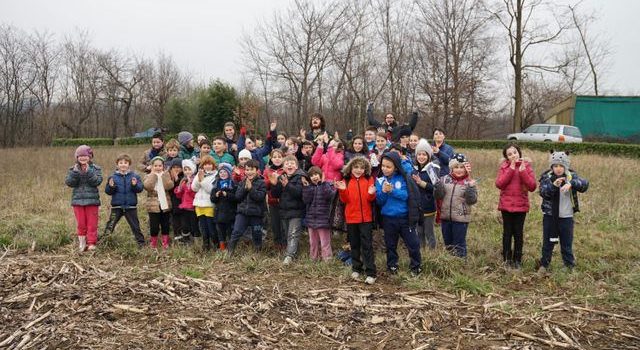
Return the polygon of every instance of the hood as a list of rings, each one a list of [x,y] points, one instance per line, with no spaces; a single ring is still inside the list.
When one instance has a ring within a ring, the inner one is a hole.
[[[354,157],[349,161],[343,169],[342,172],[344,177],[346,178],[350,178],[351,176],[351,172],[354,162],[364,164],[365,169],[364,176],[368,177],[371,176],[371,165],[369,161],[364,157]]]
[[[402,175],[406,177],[405,171],[404,170],[402,166],[402,159],[398,153],[394,152],[387,152],[383,154],[381,161],[382,163],[382,159],[387,159],[393,162],[394,165],[397,171]]]

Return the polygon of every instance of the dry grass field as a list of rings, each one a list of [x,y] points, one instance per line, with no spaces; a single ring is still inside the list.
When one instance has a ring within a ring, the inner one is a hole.
[[[250,348],[485,349],[533,349],[549,347],[583,349],[640,349],[640,205],[640,160],[590,155],[572,155],[572,166],[592,183],[588,192],[580,196],[582,212],[576,215],[574,249],[578,265],[573,273],[563,270],[557,246],[549,277],[535,274],[535,261],[539,258],[542,232],[539,195],[531,194],[532,209],[526,221],[523,270],[507,270],[501,264],[501,226],[497,208],[498,190],[493,186],[501,151],[462,150],[474,164],[474,175],[480,178],[479,199],[468,235],[469,257],[465,263],[446,254],[441,248],[423,254],[424,274],[414,279],[408,273],[408,256],[401,255],[401,272],[397,277],[384,274],[385,256],[380,247],[376,252],[380,277],[373,287],[349,280],[349,269],[337,262],[324,264],[312,263],[306,257],[308,244],[303,244],[300,258],[291,267],[282,267],[280,255],[267,251],[257,255],[243,248],[237,258],[227,260],[218,254],[203,255],[197,247],[174,246],[166,252],[137,249],[124,219],[112,237],[102,241],[94,254],[77,254],[74,236],[74,219],[70,204],[71,190],[64,185],[65,172],[73,162],[73,148],[0,149],[0,348],[22,349],[31,348],[209,348],[240,349]],[[128,152],[137,160],[144,147],[97,147],[95,162],[102,166],[105,177],[112,171],[117,153]],[[523,150],[533,161],[537,175],[548,166],[546,153]],[[100,231],[106,222],[109,199],[103,194],[100,222]],[[144,233],[148,233],[146,212],[139,210]],[[334,248],[338,248],[343,238],[335,237]]]

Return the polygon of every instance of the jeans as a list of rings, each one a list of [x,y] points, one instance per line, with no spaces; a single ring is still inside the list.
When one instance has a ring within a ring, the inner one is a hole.
[[[138,245],[144,245],[145,241],[144,237],[141,231],[140,225],[137,213],[137,208],[132,208],[127,209],[117,208],[112,208],[109,219],[106,225],[104,233],[106,235],[112,233],[120,219],[124,216],[128,224],[131,229],[135,239]]]
[[[373,223],[362,223],[358,224],[347,224],[347,229],[349,241],[351,249],[352,271],[360,273],[363,272],[363,264],[364,266],[364,271],[367,276],[376,277],[375,252],[374,254],[372,233],[373,229]]]
[[[548,215],[543,215],[543,236],[541,266],[549,267],[555,243],[550,241],[550,239],[553,235],[553,230],[556,229],[559,235],[559,240],[562,258],[565,266],[572,268],[575,266],[575,258],[572,251],[573,234],[574,224],[573,218],[562,218],[558,219],[558,225],[556,226],[552,217]]]
[[[401,218],[384,216],[383,221],[384,238],[387,251],[387,266],[389,269],[398,267],[398,263],[399,257],[397,251],[397,246],[399,238],[402,238],[409,253],[410,259],[410,267],[413,271],[420,269],[421,263],[421,257],[419,240],[414,227],[410,227],[408,219],[405,217]]]
[[[526,212],[514,213],[502,211],[503,225],[503,248],[502,252],[503,256],[503,261],[508,262],[513,262],[522,263],[523,238],[523,232],[526,215]],[[512,237],[514,243],[512,248]]]
[[[261,249],[262,245],[262,231],[263,217],[255,216],[247,216],[243,214],[237,214],[234,225],[229,244],[229,254],[232,254],[236,247],[237,243],[247,230],[248,227],[252,234],[252,239],[255,249],[257,250]]]
[[[442,220],[441,223],[443,239],[446,249],[450,251],[454,255],[460,257],[466,257],[467,253],[466,235],[467,233],[468,223],[450,221],[446,220]]]
[[[283,230],[287,235],[287,246],[285,255],[294,258],[297,254],[300,236],[302,232],[302,218],[291,218],[287,219],[282,219],[281,221]]]
[[[436,240],[434,230],[434,223],[435,215],[432,215],[423,217],[423,222],[418,224],[416,229],[420,242],[420,246],[424,248],[425,247],[429,247],[432,251],[436,246]]]

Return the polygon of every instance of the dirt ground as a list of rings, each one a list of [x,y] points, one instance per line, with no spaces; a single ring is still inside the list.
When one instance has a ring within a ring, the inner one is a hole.
[[[198,279],[177,272],[181,261],[162,257],[153,264],[141,265],[125,259],[99,255],[91,256],[62,251],[56,254],[0,252],[0,348],[23,349],[87,348],[96,349],[216,348],[225,349],[533,349],[548,348],[593,349],[640,349],[640,310],[601,308],[597,305],[575,305],[565,298],[534,298],[530,293],[520,299],[491,294],[484,297],[450,294],[434,290],[407,290],[383,275],[373,287],[351,280],[346,275],[314,279],[297,275],[280,268],[256,272],[239,271],[232,262],[222,262]]]

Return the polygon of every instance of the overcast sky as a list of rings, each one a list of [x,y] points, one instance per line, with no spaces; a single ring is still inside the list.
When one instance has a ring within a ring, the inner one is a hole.
[[[251,33],[256,22],[271,16],[274,10],[286,7],[293,0],[236,0],[232,1],[216,0],[184,0],[180,1],[158,0],[0,0],[0,23],[11,24],[27,31],[36,30],[53,32],[59,39],[79,28],[88,30],[94,46],[104,49],[116,49],[154,57],[161,51],[171,55],[182,69],[191,72],[196,79],[207,81],[211,78],[220,78],[238,86],[242,70],[239,39],[244,31]],[[640,94],[640,68],[638,64],[640,53],[640,31],[638,27],[637,17],[640,12],[640,0],[584,0],[581,6],[599,10],[601,19],[592,30],[603,32],[611,39],[613,54],[607,76],[602,78],[604,90],[621,94]]]

